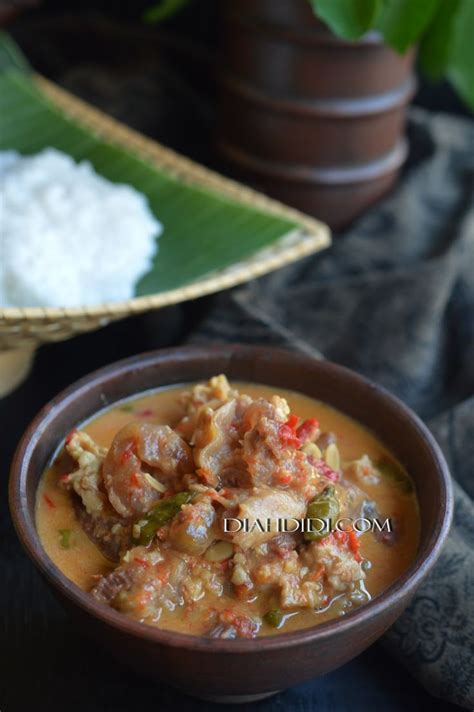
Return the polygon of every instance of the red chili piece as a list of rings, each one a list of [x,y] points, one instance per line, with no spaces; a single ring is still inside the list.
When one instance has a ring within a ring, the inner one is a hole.
[[[319,431],[319,421],[315,418],[311,418],[306,420],[297,428],[296,433],[302,444],[303,443],[314,440],[313,439]]]
[[[361,561],[361,556],[359,551],[360,547],[360,541],[355,531],[350,529],[349,533],[349,548],[352,552],[357,562]]]
[[[44,499],[49,508],[55,508],[56,506],[52,499],[46,494],[44,494]]]
[[[295,414],[290,414],[286,423],[281,425],[278,432],[280,440],[285,444],[297,448],[301,447],[301,442],[297,434],[296,428],[299,418]]]

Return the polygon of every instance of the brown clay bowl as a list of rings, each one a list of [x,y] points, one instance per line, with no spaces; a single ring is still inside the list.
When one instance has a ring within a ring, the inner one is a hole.
[[[10,483],[10,508],[18,536],[34,564],[83,631],[135,669],[190,694],[210,699],[241,701],[258,698],[330,671],[353,658],[381,636],[403,611],[437,559],[449,529],[452,513],[452,497],[449,471],[438,446],[427,429],[414,413],[383,389],[345,368],[292,353],[270,348],[225,345],[214,347],[181,348],[154,352],[115,363],[82,379],[53,399],[35,418],[22,438],[13,461]],[[296,390],[329,403],[372,429],[406,467],[415,482],[421,513],[421,539],[416,559],[407,572],[388,589],[365,606],[345,617],[304,630],[253,640],[216,640],[175,633],[135,622],[99,603],[68,580],[46,555],[39,540],[35,525],[35,496],[41,473],[67,432],[103,407],[125,397],[154,387],[204,379],[221,372],[233,379],[247,380]]]

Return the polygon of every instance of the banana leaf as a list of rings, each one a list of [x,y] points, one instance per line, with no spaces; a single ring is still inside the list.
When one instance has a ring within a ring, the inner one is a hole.
[[[183,286],[243,260],[301,227],[297,221],[230,199],[216,191],[180,180],[155,164],[142,159],[131,149],[106,140],[69,116],[46,95],[19,50],[7,34],[3,33],[0,37],[0,150],[14,149],[24,154],[33,154],[47,147],[54,147],[71,155],[74,159],[90,161],[95,170],[113,182],[130,184],[147,196],[151,208],[165,228],[159,240],[159,250],[152,268],[137,285],[136,292],[137,296],[162,292]]]

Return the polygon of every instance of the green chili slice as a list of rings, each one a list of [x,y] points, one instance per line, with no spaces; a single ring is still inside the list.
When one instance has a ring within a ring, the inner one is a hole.
[[[263,616],[263,620],[270,626],[275,628],[279,628],[283,624],[284,620],[284,613],[279,609],[271,609]]]
[[[60,529],[58,530],[60,546],[65,549],[69,549],[71,546],[71,541],[73,533],[71,529],[65,529]]]
[[[186,491],[166,498],[159,502],[146,516],[142,518],[143,523],[140,528],[140,534],[134,538],[135,543],[143,545],[148,545],[153,538],[157,530],[172,520],[181,509],[181,507],[191,501],[193,493]]]
[[[304,534],[305,541],[317,541],[327,536],[328,532],[327,527],[321,528],[317,528],[311,520],[329,520],[330,524],[338,520],[340,512],[340,506],[333,486],[327,486],[324,490],[317,495],[309,504],[307,509],[306,518],[309,522],[308,530]]]
[[[377,462],[376,466],[381,475],[391,480],[403,491],[408,494],[413,492],[414,487],[411,481],[403,469],[397,462],[387,457],[383,457]]]

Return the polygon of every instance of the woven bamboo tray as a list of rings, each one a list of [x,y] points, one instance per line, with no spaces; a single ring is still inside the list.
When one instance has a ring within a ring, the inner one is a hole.
[[[288,218],[298,223],[298,229],[247,259],[183,287],[124,301],[84,307],[68,308],[0,308],[0,397],[17,386],[29,371],[35,348],[42,343],[66,339],[80,333],[96,329],[120,318],[192,299],[229,288],[257,277],[325,248],[330,242],[330,233],[326,225],[240,184],[209,170],[147,138],[80,100],[38,75],[35,80],[44,94],[67,115],[108,142],[127,148],[186,184],[202,186],[242,204],[256,207],[268,213]]]

